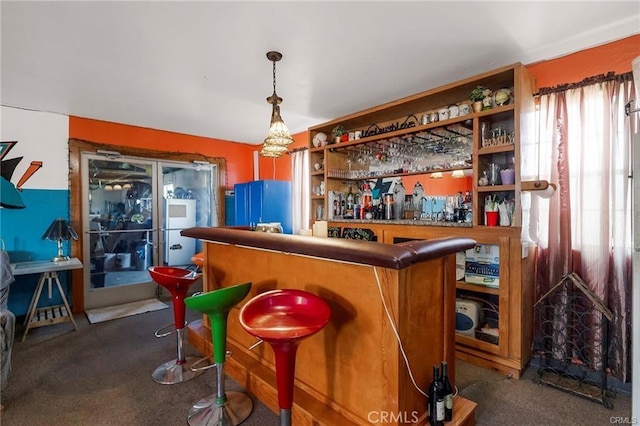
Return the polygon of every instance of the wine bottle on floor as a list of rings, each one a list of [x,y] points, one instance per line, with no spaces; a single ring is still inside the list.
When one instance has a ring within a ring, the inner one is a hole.
[[[439,370],[438,366],[434,365],[433,368],[433,379],[428,388],[429,408],[429,424],[432,426],[442,426],[444,422],[445,414],[444,391],[444,387],[440,379]]]
[[[443,361],[441,371],[441,381],[443,386],[444,396],[444,421],[449,422],[453,419],[453,388],[449,379],[448,374],[447,362]]]

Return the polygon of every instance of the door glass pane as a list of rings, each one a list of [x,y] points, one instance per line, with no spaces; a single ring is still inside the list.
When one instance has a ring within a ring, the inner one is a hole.
[[[179,232],[186,228],[197,227],[217,226],[217,218],[215,192],[214,188],[217,187],[215,167],[208,165],[192,165],[163,163],[162,168],[161,191],[163,195],[164,221],[164,236],[163,252],[164,264],[170,266],[184,266],[192,264],[191,257],[202,250],[202,245],[200,241],[189,237],[182,237]]]
[[[153,199],[152,168],[150,164],[108,159],[88,159],[89,177],[89,248],[91,263],[90,281],[92,289],[150,282],[147,268],[153,264],[152,238],[153,214]]]

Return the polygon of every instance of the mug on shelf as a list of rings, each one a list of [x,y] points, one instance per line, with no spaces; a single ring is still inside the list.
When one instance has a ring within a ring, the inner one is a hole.
[[[441,121],[449,119],[449,109],[447,108],[441,108],[438,112],[439,121]]]

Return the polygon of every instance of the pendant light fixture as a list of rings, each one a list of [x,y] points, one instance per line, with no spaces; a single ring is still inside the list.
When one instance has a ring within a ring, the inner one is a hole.
[[[284,100],[276,94],[276,63],[282,59],[282,53],[271,51],[266,53],[266,57],[273,63],[273,94],[267,98],[267,102],[272,105],[272,112],[270,126],[268,135],[264,141],[263,147],[260,152],[261,156],[273,158],[279,158],[288,150],[288,146],[294,141],[280,114],[279,104]]]

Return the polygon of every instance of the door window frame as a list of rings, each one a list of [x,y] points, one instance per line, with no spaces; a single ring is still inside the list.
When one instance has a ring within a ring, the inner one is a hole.
[[[99,152],[112,152],[122,156],[161,161],[194,162],[207,162],[217,168],[217,187],[213,190],[218,201],[217,216],[217,223],[224,224],[225,220],[224,214],[225,208],[226,159],[217,157],[207,157],[201,154],[193,153],[176,153],[123,146],[98,143],[71,138],[69,142],[69,181],[70,219],[73,227],[79,235],[84,235],[83,220],[83,204],[82,200],[83,192],[81,169],[81,153],[101,154]],[[73,313],[79,314],[84,312],[84,271],[80,269],[71,271],[72,278],[71,293]],[[71,252],[85,264],[83,238],[76,240],[71,240]]]

